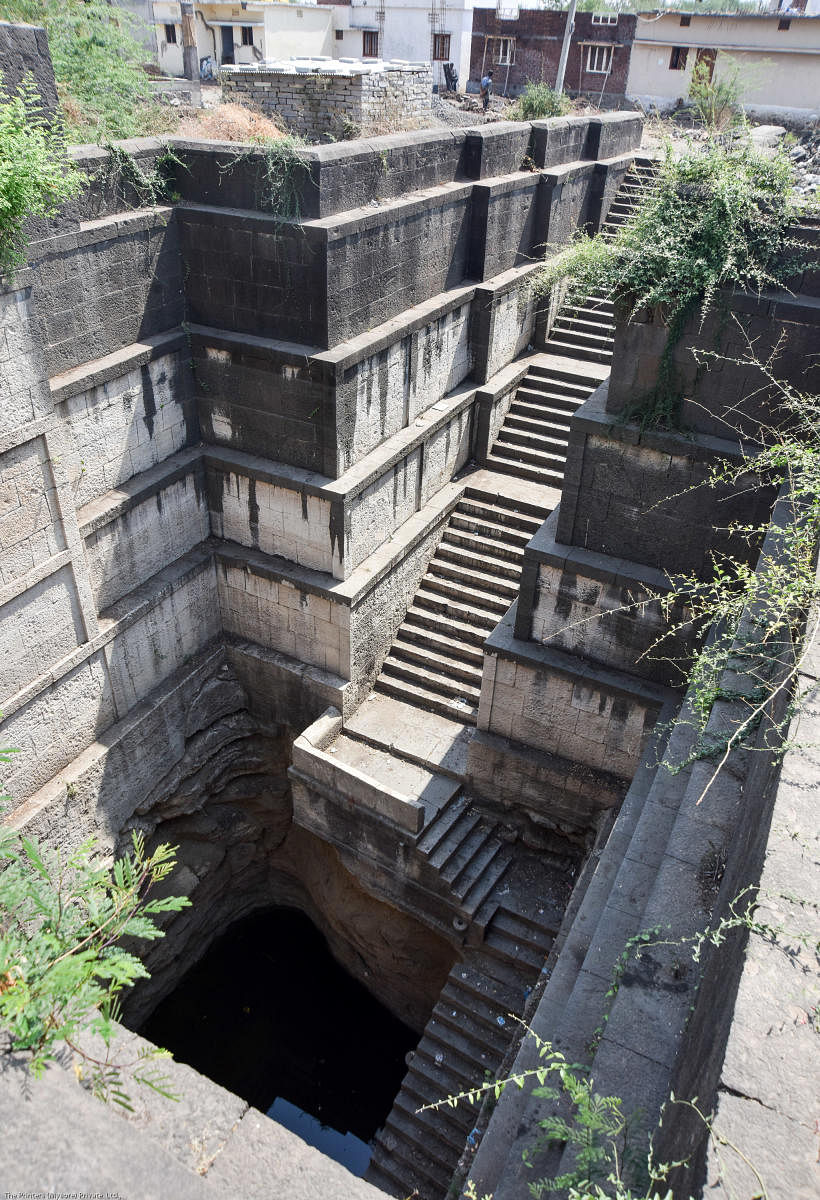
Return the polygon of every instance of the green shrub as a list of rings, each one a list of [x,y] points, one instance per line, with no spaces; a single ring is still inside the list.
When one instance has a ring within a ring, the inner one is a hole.
[[[564,115],[570,110],[571,104],[569,97],[563,92],[559,93],[543,82],[528,81],[523,92],[519,97],[509,114],[511,119],[520,120],[535,120]]]
[[[139,23],[124,7],[113,7],[102,0],[0,0],[0,18],[40,25],[46,28],[69,142],[107,140],[162,132],[169,124],[169,117],[158,105],[151,102],[148,78],[140,67],[146,53],[134,35]]]
[[[628,304],[630,316],[645,308],[660,307],[669,332],[656,390],[642,400],[638,414],[644,425],[675,425],[679,398],[671,356],[689,318],[699,310],[703,319],[716,302],[718,290],[733,287],[757,291],[774,285],[794,272],[794,242],[786,233],[796,211],[791,200],[792,167],[784,156],[767,157],[742,140],[726,148],[714,142],[675,158],[670,147],[659,169],[654,187],[634,217],[620,228],[615,239],[583,236],[546,264],[537,286],[545,292],[560,280],[568,280],[574,298],[598,292]]]
[[[49,217],[83,188],[79,174],[67,163],[61,131],[52,128],[44,117],[38,93],[32,82],[26,79],[9,99],[0,99],[0,273],[12,274],[24,261],[26,245],[23,226],[29,217]]]

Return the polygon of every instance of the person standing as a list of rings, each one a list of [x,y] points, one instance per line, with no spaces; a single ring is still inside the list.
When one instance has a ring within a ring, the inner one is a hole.
[[[492,92],[493,85],[492,78],[494,73],[490,70],[481,80],[480,87],[480,94],[483,110],[486,113],[489,107],[489,99]]]

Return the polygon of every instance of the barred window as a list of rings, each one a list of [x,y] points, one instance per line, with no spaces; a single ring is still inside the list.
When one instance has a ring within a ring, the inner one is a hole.
[[[587,48],[587,64],[586,71],[592,73],[602,73],[606,74],[611,73],[613,53],[613,47],[610,45],[592,45]]]
[[[251,46],[254,44],[253,39],[253,28],[250,26],[241,26],[242,42],[242,46]]]
[[[596,13],[592,13],[592,25],[616,25],[618,21],[618,14]]]
[[[669,67],[670,70],[685,70],[687,62],[687,48],[683,47],[674,47],[671,52]]]
[[[433,35],[433,61],[449,61],[450,57],[450,51],[451,35],[448,33],[438,33]]]

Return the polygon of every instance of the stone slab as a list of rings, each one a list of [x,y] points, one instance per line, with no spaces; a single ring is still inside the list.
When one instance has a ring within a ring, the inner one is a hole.
[[[342,734],[324,749],[326,753],[335,755],[338,760],[374,778],[393,790],[424,802],[426,809],[438,810],[454,795],[460,785],[451,778],[431,772],[414,763]]]
[[[466,775],[468,746],[473,732],[471,727],[434,713],[430,713],[380,693],[373,693],[346,723],[345,728],[362,739],[431,769],[441,771],[463,780]]]

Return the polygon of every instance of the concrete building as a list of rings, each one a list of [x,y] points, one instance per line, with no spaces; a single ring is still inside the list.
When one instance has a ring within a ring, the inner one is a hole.
[[[197,42],[197,56],[200,62],[209,56],[216,67],[224,63],[253,63],[264,59],[264,26],[263,13],[268,1],[228,3],[218,1],[214,3],[194,4]],[[165,73],[176,76],[183,76],[183,51],[180,6],[177,0],[154,0],[153,7],[154,28],[157,42],[159,65]]]
[[[210,57],[215,66],[244,64],[295,57],[319,57],[398,60],[432,63],[434,86],[445,86],[444,64],[454,62],[460,78],[465,83],[469,72],[473,9],[471,0],[457,0],[448,4],[441,0],[357,0],[339,4],[282,3],[270,0],[242,3],[218,2],[195,4],[198,58]],[[170,75],[182,75],[182,38],[178,0],[154,0],[153,9],[160,67]]]
[[[751,114],[773,118],[803,117],[820,110],[820,18],[796,12],[705,14],[674,12],[638,14],[627,82],[627,95],[646,106],[670,109],[688,96],[694,65],[702,61],[711,62],[715,80],[738,69],[744,106]]]
[[[506,17],[501,9],[476,9],[473,20],[470,78],[475,87],[487,70],[493,69],[495,92],[516,97],[529,81],[555,84],[567,17],[567,12],[523,8]],[[576,16],[565,76],[565,89],[572,95],[586,94],[603,104],[616,104],[625,97],[631,49],[637,19],[632,13],[578,12]]]

